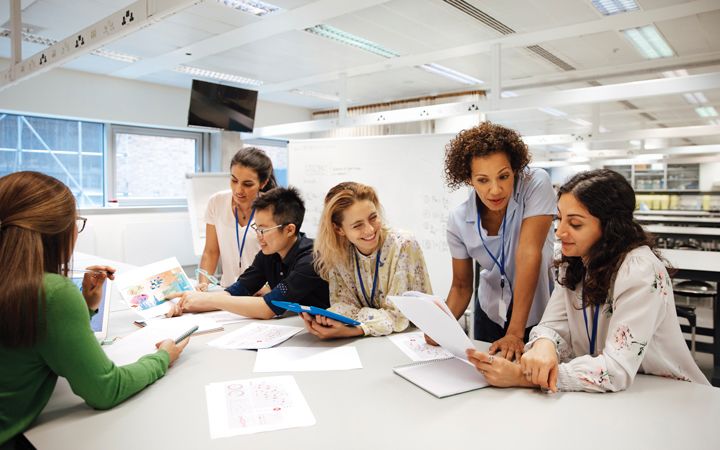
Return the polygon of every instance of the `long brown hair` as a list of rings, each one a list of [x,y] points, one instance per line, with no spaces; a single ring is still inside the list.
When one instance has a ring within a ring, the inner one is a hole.
[[[325,203],[320,222],[318,233],[314,243],[314,265],[317,272],[323,279],[328,280],[330,272],[333,268],[339,267],[348,268],[352,262],[352,245],[347,238],[338,234],[335,229],[341,227],[344,212],[358,201],[369,200],[375,205],[379,215],[382,219],[382,208],[375,190],[371,187],[357,182],[343,182],[330,189],[325,198]],[[382,245],[387,234],[387,229],[383,220],[380,232],[380,245]]]
[[[606,302],[615,276],[626,256],[632,250],[641,246],[648,246],[662,262],[664,260],[657,250],[653,239],[634,218],[635,198],[634,190],[625,178],[618,173],[608,169],[597,169],[576,174],[559,189],[558,198],[569,193],[585,206],[590,214],[599,219],[602,230],[602,237],[590,248],[585,265],[580,257],[570,257],[564,256],[556,262],[556,266],[565,268],[563,276],[557,280],[561,285],[573,290],[582,282],[583,286],[583,307],[590,305],[601,305]]]
[[[0,344],[9,348],[33,346],[45,332],[44,316],[45,306],[45,295],[43,287],[43,276],[45,272],[67,275],[67,268],[75,242],[76,202],[69,188],[55,178],[37,172],[25,171],[10,174],[0,178],[0,274]]]

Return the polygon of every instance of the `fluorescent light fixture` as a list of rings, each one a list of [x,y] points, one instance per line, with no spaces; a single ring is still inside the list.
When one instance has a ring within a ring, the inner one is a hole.
[[[262,16],[277,12],[282,11],[282,8],[259,0],[217,0],[217,2],[225,6],[250,14],[258,16]]]
[[[681,69],[677,70],[663,71],[662,74],[664,77],[669,78],[688,76],[690,74],[684,69]]]
[[[329,39],[364,50],[379,56],[387,58],[391,58],[399,56],[399,54],[376,43],[328,25],[321,24],[310,28],[306,28],[305,31],[312,34]]]
[[[640,9],[634,0],[592,0],[593,6],[601,13],[606,16],[632,11]]]
[[[563,111],[554,108],[548,107],[542,107],[537,109],[547,114],[557,117],[563,117],[567,116],[567,113]]]
[[[710,106],[705,106],[703,107],[699,107],[695,108],[696,113],[701,117],[705,118],[710,117],[715,117],[719,116],[717,111],[714,107]]]
[[[513,91],[506,90],[501,92],[501,98],[511,98],[516,97],[519,95]]]
[[[254,86],[260,86],[264,83],[262,81],[237,75],[214,71],[190,66],[185,65],[181,65],[172,70],[177,72],[184,73],[196,76],[232,82],[245,85]]]
[[[568,120],[571,122],[581,126],[585,126],[587,127],[592,126],[592,123],[591,122],[581,118],[569,118]]]
[[[600,125],[598,129],[600,133],[605,133],[609,131],[610,130],[605,127],[601,125]]]
[[[293,89],[289,92],[296,94],[311,97],[338,102],[340,100],[338,96],[330,94],[327,94],[311,90],[301,89]],[[347,101],[350,102],[349,98]]]
[[[624,35],[626,36],[645,59],[655,59],[673,56],[674,52],[654,25],[647,26],[623,30]]]
[[[484,81],[465,74],[435,63],[430,63],[417,66],[417,67],[429,72],[466,84],[471,85],[484,84]]]
[[[697,92],[693,93],[687,93],[683,94],[683,96],[686,100],[688,103],[696,105],[701,104],[707,103],[708,101],[707,99],[702,92]]]
[[[716,119],[710,119],[709,122],[710,125],[720,125],[720,120]]]
[[[104,48],[100,48],[91,52],[92,55],[98,56],[119,61],[124,62],[132,63],[136,62],[141,59],[136,56],[120,52],[112,51]]]

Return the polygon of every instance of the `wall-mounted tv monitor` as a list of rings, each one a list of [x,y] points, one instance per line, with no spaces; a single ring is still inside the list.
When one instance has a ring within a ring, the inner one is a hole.
[[[218,128],[234,131],[249,132],[253,131],[258,92],[256,91],[197,80],[193,80],[192,84],[188,117],[188,126],[194,126]]]

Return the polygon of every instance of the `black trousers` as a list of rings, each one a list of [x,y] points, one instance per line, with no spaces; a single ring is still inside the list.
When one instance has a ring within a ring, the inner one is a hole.
[[[501,338],[506,334],[507,328],[510,323],[512,315],[512,304],[511,304],[507,314],[507,319],[505,326],[501,326],[492,321],[481,308],[477,299],[474,299],[475,303],[474,324],[474,339],[492,343],[493,342]],[[529,334],[532,327],[525,328],[524,342],[529,341]]]

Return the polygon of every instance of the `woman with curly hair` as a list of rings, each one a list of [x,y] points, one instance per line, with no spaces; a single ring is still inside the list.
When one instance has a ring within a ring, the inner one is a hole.
[[[606,168],[577,174],[560,188],[558,206],[559,224],[556,234],[562,243],[562,256],[559,262],[558,286],[555,290],[539,325],[533,329],[520,365],[509,363],[469,349],[467,354],[490,383],[499,386],[539,386],[549,390],[602,392],[623,390],[630,386],[638,372],[709,385],[707,380],[694,362],[683,337],[676,314],[671,282],[667,271],[651,240],[633,217],[635,198],[633,187],[619,174]]]
[[[520,358],[531,326],[538,323],[549,298],[553,283],[551,274],[553,250],[553,239],[550,227],[556,210],[555,197],[548,174],[544,170],[527,168],[530,158],[527,146],[516,132],[496,124],[485,122],[471,129],[462,131],[447,145],[445,155],[445,175],[448,186],[453,189],[468,185],[474,187],[468,199],[451,212],[447,228],[447,238],[452,259],[453,277],[447,303],[457,318],[463,314],[469,303],[473,290],[473,263],[477,262],[482,268],[479,277],[478,302],[475,306],[475,339],[491,342],[490,352],[511,360]]]

